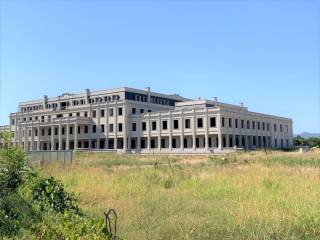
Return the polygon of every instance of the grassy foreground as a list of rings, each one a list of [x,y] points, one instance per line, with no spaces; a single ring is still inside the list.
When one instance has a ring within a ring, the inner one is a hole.
[[[122,237],[128,239],[320,239],[320,151],[316,150],[305,154],[295,153],[271,152],[266,155],[262,152],[240,153],[223,156],[208,157],[204,156],[198,157],[181,157],[125,155],[118,155],[102,153],[78,153],[73,166],[51,165],[39,168],[42,175],[47,176],[51,175],[61,180],[68,190],[78,194],[80,205],[88,215],[94,218],[103,218],[103,212],[113,207],[118,213],[118,234]]]

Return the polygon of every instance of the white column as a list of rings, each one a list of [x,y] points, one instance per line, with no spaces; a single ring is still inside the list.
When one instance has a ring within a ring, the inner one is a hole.
[[[24,133],[24,150],[26,151],[27,150],[28,138],[27,124],[25,122]]]
[[[172,113],[173,112],[169,111],[169,151],[173,150],[172,149],[172,130],[173,128],[172,125],[173,127],[172,120],[173,122],[172,117]]]
[[[117,140],[118,124],[118,112],[117,101],[114,109],[115,109],[114,115],[115,117],[114,133],[114,149],[117,149],[118,148],[117,144]]]
[[[51,129],[51,150],[52,152],[55,148],[54,143],[54,126],[52,122]]]
[[[128,124],[127,119],[126,108],[124,104],[123,107],[123,114],[122,112],[123,120],[123,150],[126,151],[128,146],[127,131],[128,127],[127,129],[127,122]]]
[[[105,140],[106,138],[105,145],[105,149],[108,149],[109,147],[109,111],[108,104],[107,102],[107,107],[105,109],[105,137],[106,135]]]
[[[150,123],[151,125],[150,116],[150,112],[148,115],[148,127],[147,125],[148,129],[147,144],[147,149],[150,150],[151,148],[150,144],[151,146],[151,127]]]
[[[197,125],[196,120],[197,122],[196,116],[195,109],[193,109],[193,129],[192,142],[192,146],[193,150],[196,150],[196,123]]]
[[[208,139],[209,133],[209,126],[208,113],[208,109],[206,109],[205,124],[204,122],[205,126],[205,149],[208,150],[209,148],[209,137]]]
[[[219,115],[217,119],[218,119],[217,125],[218,127],[218,149],[221,150],[222,150],[222,139],[221,124],[221,116]]]
[[[161,151],[161,131],[162,127],[161,124],[162,126],[161,121],[161,114],[159,113],[158,112],[159,116],[158,121],[159,121],[158,128],[159,126],[158,133],[158,150]]]
[[[96,115],[97,117],[97,127],[96,132],[97,136],[96,145],[96,149],[99,149],[100,147],[100,143],[101,127],[100,119],[101,117],[101,112],[100,103],[99,101],[97,113]]]
[[[74,124],[74,151],[78,150],[77,149],[78,143],[77,137],[78,131],[78,129],[77,118]]]
[[[69,138],[69,129],[70,131],[69,126],[69,116],[68,118],[66,128],[65,132],[66,130],[66,150],[69,150],[70,145]]]
[[[62,128],[61,121],[60,119],[59,125],[58,138],[59,136],[58,150],[62,150]]]
[[[37,149],[38,151],[41,150],[40,145],[40,120],[37,127],[37,139],[38,137],[37,144]]]
[[[180,141],[180,148],[182,152],[184,149],[184,120],[183,113],[183,109],[181,109],[181,121],[180,126],[181,126]]]
[[[32,120],[31,131],[31,151],[35,150],[34,149],[34,131],[33,126],[33,122]]]
[[[230,148],[230,144],[229,137],[230,137],[229,134],[225,134],[226,144],[227,149],[229,146]]]

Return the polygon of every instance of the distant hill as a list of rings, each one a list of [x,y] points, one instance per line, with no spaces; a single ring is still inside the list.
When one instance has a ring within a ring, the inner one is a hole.
[[[320,133],[315,133],[305,132],[301,132],[303,133],[295,134],[294,135],[294,136],[298,136],[299,135],[304,138],[316,137],[320,137]]]

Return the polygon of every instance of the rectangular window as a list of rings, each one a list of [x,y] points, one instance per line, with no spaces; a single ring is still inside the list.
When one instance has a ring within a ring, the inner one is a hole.
[[[62,134],[63,136],[65,133],[65,128],[63,127],[61,128]]]
[[[257,125],[258,130],[260,130],[260,122],[258,120]]]
[[[109,131],[111,134],[112,132],[113,134],[114,128],[113,124],[109,124]]]
[[[41,129],[41,136],[44,136],[45,134],[45,129]]]
[[[141,114],[144,113],[144,109],[140,109],[140,112]]]
[[[100,117],[104,117],[105,115],[105,110],[103,109],[101,110],[100,111]]]
[[[132,114],[136,114],[136,108],[132,108]]]
[[[263,122],[262,125],[262,130],[265,131],[265,122]]]
[[[13,118],[11,121],[12,126],[13,125],[15,125],[15,120]]]
[[[136,131],[136,123],[132,123],[132,131]]]
[[[283,132],[283,126],[284,125],[280,124],[280,132]]]
[[[84,127],[84,133],[88,133],[88,126],[86,124]]]
[[[48,131],[48,135],[51,136],[51,128],[49,128]]]
[[[63,116],[63,114],[60,114],[56,115],[56,118],[62,118]]]
[[[77,130],[78,134],[80,134],[80,129],[81,129],[79,125]]]
[[[121,116],[122,116],[123,111],[121,110],[124,110],[120,107],[119,109],[118,107],[118,115]]]
[[[69,117],[72,117],[72,113],[69,113]]]
[[[191,125],[191,120],[189,119],[185,119],[185,127],[186,129],[190,129]]]
[[[35,136],[38,136],[38,132],[36,128],[35,131]]]
[[[142,131],[146,131],[146,122],[142,122]]]
[[[224,127],[225,127],[225,118],[223,116],[221,119],[221,126]]]
[[[216,127],[216,117],[211,117],[210,120],[210,127]]]
[[[274,129],[275,133],[277,130],[277,126],[278,125],[274,124]]]
[[[247,120],[247,129],[250,129],[250,122],[251,121]]]
[[[157,125],[155,120],[154,122],[153,120],[152,125],[152,130],[157,130],[157,126],[155,125]]]
[[[100,129],[101,127],[101,132],[104,133],[105,131],[105,125],[103,124],[101,124]]]
[[[69,129],[69,134],[73,134],[73,127],[71,125]]]
[[[179,120],[175,120],[173,121],[174,129],[179,129]]]
[[[203,118],[197,118],[197,127],[199,128],[203,128]]]
[[[123,125],[124,124],[120,123],[118,125],[118,131],[121,132],[123,131]]]
[[[254,131],[255,127],[255,121],[252,121],[252,128]]]
[[[163,120],[165,121],[162,121],[162,128],[163,130],[167,130],[168,129],[168,125],[167,122],[168,124],[167,120]]]
[[[92,117],[95,118],[96,118],[96,111],[94,109],[92,112]]]
[[[270,131],[270,125],[271,124],[267,123],[267,131]]]
[[[244,129],[244,120],[241,120],[241,128]]]
[[[80,112],[77,112],[76,115],[78,118],[80,116]]]
[[[92,132],[95,133],[96,133],[96,125],[92,125]]]
[[[235,119],[235,128],[238,128],[238,119]]]
[[[232,118],[229,118],[229,128],[232,128]]]
[[[115,109],[111,108],[109,110],[109,116],[113,116],[114,114],[114,110]]]
[[[84,117],[87,117],[88,115],[88,113],[86,112],[84,112]]]
[[[58,135],[58,129],[57,126],[54,130],[55,133],[53,134]]]

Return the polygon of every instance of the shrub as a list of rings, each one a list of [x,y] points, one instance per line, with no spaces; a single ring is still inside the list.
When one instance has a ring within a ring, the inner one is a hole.
[[[51,208],[59,213],[63,213],[66,211],[71,211],[77,214],[82,215],[82,213],[79,208],[76,204],[76,199],[73,193],[66,192],[63,185],[60,181],[56,180],[52,177],[48,178],[40,178],[35,181],[36,182],[31,189],[32,193],[32,200],[40,204],[41,210],[49,209]]]

